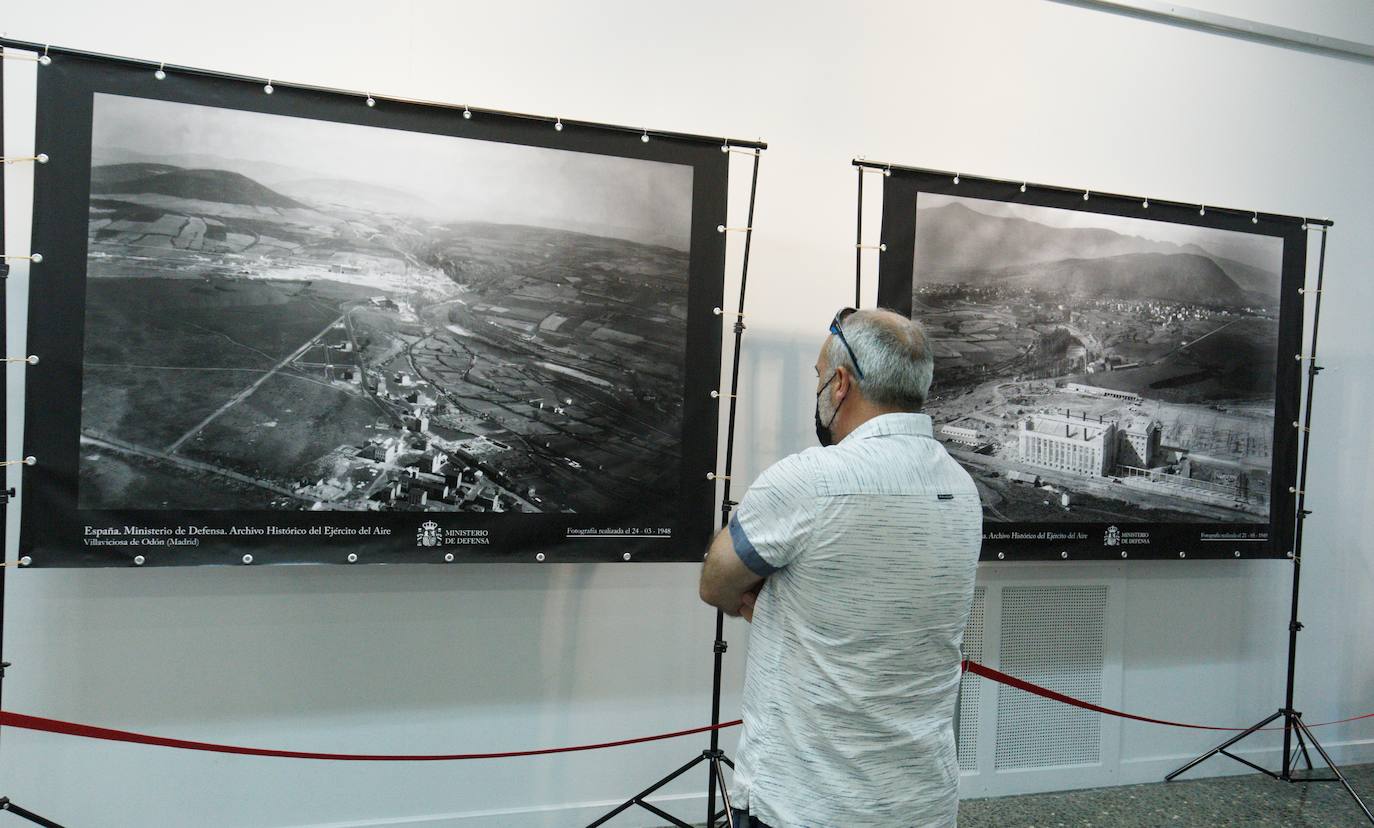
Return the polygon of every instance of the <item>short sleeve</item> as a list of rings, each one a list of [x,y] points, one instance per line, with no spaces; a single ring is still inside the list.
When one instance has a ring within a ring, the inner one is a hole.
[[[781,460],[763,472],[749,488],[730,518],[729,529],[735,550],[745,565],[756,574],[765,577],[795,561],[803,550],[810,536],[815,514],[815,485],[812,472],[801,454],[795,454]]]

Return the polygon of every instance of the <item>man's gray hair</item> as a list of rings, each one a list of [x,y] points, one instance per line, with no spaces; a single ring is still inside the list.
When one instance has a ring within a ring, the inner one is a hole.
[[[890,310],[857,310],[840,323],[845,339],[853,350],[864,378],[854,375],[858,386],[865,399],[880,406],[888,406],[906,411],[919,411],[925,404],[933,376],[933,357],[926,334],[920,323]],[[825,360],[832,369],[841,364],[853,369],[853,361],[840,338],[832,334],[826,348]]]

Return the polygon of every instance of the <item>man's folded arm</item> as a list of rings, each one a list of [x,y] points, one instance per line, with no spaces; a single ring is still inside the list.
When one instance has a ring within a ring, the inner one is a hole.
[[[701,573],[699,593],[703,601],[724,611],[729,616],[740,616],[745,594],[754,592],[762,585],[767,573],[760,574],[749,567],[737,546],[738,539],[734,536],[741,533],[732,530],[737,524],[732,521],[731,526],[718,532],[710,546]]]

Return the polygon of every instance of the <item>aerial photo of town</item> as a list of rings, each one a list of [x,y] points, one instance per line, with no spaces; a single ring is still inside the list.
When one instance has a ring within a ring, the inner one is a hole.
[[[99,94],[95,114],[85,328],[79,506],[88,509],[288,509],[501,512],[596,512],[638,497],[672,498],[678,490],[692,175],[691,167]]]
[[[918,199],[912,315],[924,324],[935,351],[935,377],[926,411],[933,417],[937,436],[976,479],[988,520],[1011,522],[1268,522],[1282,241],[1275,237],[1051,208],[924,193]]]

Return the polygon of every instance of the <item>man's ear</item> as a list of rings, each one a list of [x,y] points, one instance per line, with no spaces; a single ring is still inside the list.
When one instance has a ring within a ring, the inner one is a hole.
[[[840,365],[836,369],[836,376],[835,389],[832,399],[837,406],[841,402],[851,393],[853,378],[847,366]]]

